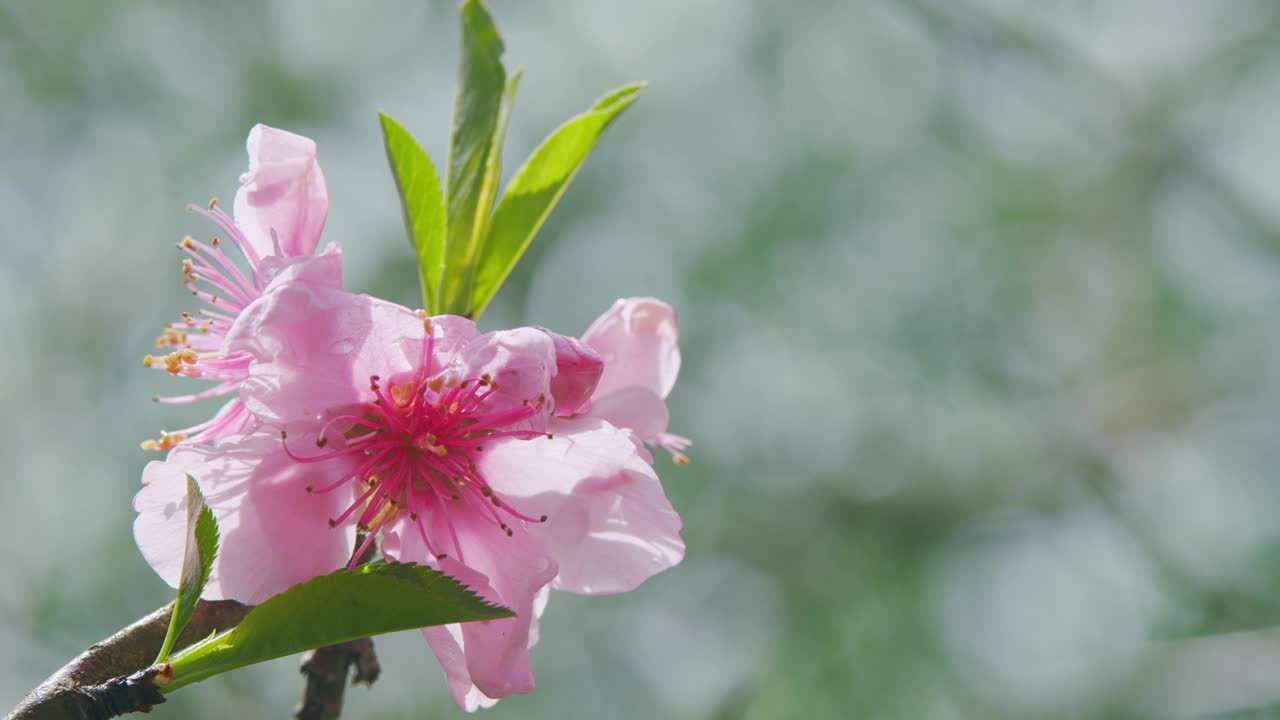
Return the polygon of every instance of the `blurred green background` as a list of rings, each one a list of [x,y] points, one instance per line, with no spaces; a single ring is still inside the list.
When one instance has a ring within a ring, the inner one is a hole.
[[[1088,718],[1150,716],[1280,717],[1280,605],[1280,324],[1280,5],[1271,3],[768,0],[490,0],[514,65],[528,65],[505,154],[509,172],[551,128],[614,85],[645,78],[652,87],[613,128],[484,320],[489,328],[532,323],[577,335],[619,295],[657,295],[680,310],[685,366],[672,400],[672,430],[695,438],[692,466],[657,465],[686,526],[688,560],[625,597],[554,597],[533,660],[540,688],[484,713],[491,718]],[[222,2],[4,0],[0,7],[0,433],[5,537],[0,549],[0,709],[7,708],[77,651],[172,597],[132,546],[130,501],[147,456],[136,442],[209,415],[213,407],[156,407],[151,395],[189,390],[140,365],[161,325],[187,306],[174,241],[215,231],[183,206],[234,195],[248,127],[259,121],[315,137],[332,196],[326,238],[344,244],[349,288],[417,305],[416,281],[374,111],[397,116],[441,162],[450,120],[457,38],[453,0]],[[348,718],[458,717],[434,658],[416,633],[379,639],[383,680],[349,695]],[[156,718],[285,717],[302,687],[292,658],[177,692]]]

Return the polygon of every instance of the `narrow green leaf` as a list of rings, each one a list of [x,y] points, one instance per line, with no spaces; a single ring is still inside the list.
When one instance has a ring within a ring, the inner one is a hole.
[[[163,662],[170,652],[178,636],[189,621],[206,584],[218,549],[219,533],[215,518],[206,505],[196,480],[187,474],[187,534],[179,586],[166,636],[155,663]]]
[[[449,156],[446,193],[447,213],[447,235],[443,274],[439,294],[442,312],[466,314],[471,274],[486,220],[492,208],[494,194],[485,192],[486,180],[491,172],[490,157],[494,150],[495,133],[499,128],[504,92],[507,88],[505,71],[500,58],[505,46],[491,17],[480,0],[464,0],[461,6],[462,53]]]
[[[515,95],[524,71],[524,67],[518,67],[508,80],[501,99],[498,117],[491,142],[491,149],[487,159],[481,200],[479,206],[483,208],[485,216],[490,212],[496,199],[501,169],[501,154],[514,102]]]
[[[636,83],[616,89],[596,102],[591,109],[570,119],[545,139],[511,180],[489,224],[487,236],[477,263],[469,305],[473,317],[479,316],[510,273],[604,132],[617,116],[635,101],[644,84]]]
[[[417,258],[425,308],[429,314],[437,314],[439,284],[443,268],[446,227],[444,206],[439,177],[429,156],[402,126],[386,114],[379,113],[387,156],[400,198],[406,230]]]
[[[186,649],[169,660],[174,670],[173,680],[161,689],[167,692],[237,668],[315,648],[379,634],[450,623],[513,617],[511,611],[488,603],[464,585],[437,571],[411,564],[377,562],[350,570],[343,570],[297,585],[254,608],[237,627]]]

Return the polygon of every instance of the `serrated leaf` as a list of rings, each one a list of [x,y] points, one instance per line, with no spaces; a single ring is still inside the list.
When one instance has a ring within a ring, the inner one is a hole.
[[[488,230],[476,267],[469,305],[473,318],[480,315],[512,270],[607,128],[619,114],[633,103],[645,84],[635,83],[614,90],[596,102],[591,109],[570,119],[545,139],[513,177],[489,223]]]
[[[378,562],[349,570],[343,570],[297,585],[255,607],[236,628],[192,646],[170,659],[174,673],[173,680],[162,688],[164,693],[237,668],[315,648],[386,633],[429,626],[515,616],[510,610],[492,605],[455,580],[437,571],[412,564]]]
[[[400,198],[406,230],[418,261],[425,308],[428,314],[436,314],[438,306],[438,290],[443,267],[446,229],[444,203],[438,174],[430,158],[408,131],[386,114],[379,113],[387,156]]]
[[[439,294],[442,313],[466,314],[473,265],[494,200],[494,191],[486,189],[486,182],[491,174],[490,158],[494,151],[494,138],[499,127],[504,94],[507,89],[505,70],[501,62],[504,45],[490,14],[479,0],[464,0],[461,6],[462,53],[450,146],[446,192],[447,216],[447,234],[443,274]]]
[[[166,636],[155,663],[164,662],[181,632],[189,621],[207,582],[218,550],[219,534],[216,521],[212,513],[206,505],[196,480],[189,473],[186,477],[187,483],[187,533],[179,585]]]

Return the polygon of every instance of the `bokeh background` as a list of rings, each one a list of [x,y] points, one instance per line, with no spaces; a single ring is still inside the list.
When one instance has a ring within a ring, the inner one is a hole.
[[[622,598],[554,597],[533,659],[540,688],[485,713],[492,718],[1088,718],[1161,716],[1280,717],[1280,571],[1280,89],[1280,5],[1273,3],[765,0],[490,0],[507,42],[507,65],[528,65],[506,151],[508,174],[547,132],[612,86],[647,78],[652,86],[609,134],[483,322],[491,328],[531,323],[577,334],[618,295],[659,295],[680,309],[685,366],[672,402],[672,430],[695,438],[692,466],[657,465],[686,526],[687,561]],[[416,305],[415,275],[375,118],[381,108],[405,123],[441,163],[451,114],[457,34],[453,0],[223,2],[5,0],[0,3],[0,499],[0,709],[7,708],[76,652],[172,597],[133,548],[130,503],[146,460],[137,441],[206,416],[213,407],[157,407],[151,396],[180,389],[139,362],[162,324],[187,307],[174,241],[215,231],[183,206],[234,195],[248,127],[259,121],[315,137],[332,192],[327,238],[344,243],[349,288]],[[378,640],[386,672],[374,690],[349,694],[349,718],[459,717],[427,646],[413,633]],[[296,659],[285,659],[178,692],[156,718],[286,717],[301,688]]]

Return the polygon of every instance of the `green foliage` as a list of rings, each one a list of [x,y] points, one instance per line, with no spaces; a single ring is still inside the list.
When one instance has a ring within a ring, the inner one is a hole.
[[[187,474],[187,534],[179,586],[166,636],[155,662],[163,662],[171,650],[178,636],[189,621],[206,584],[218,550],[219,532],[215,518],[206,505],[198,485],[194,478]]]
[[[447,237],[445,249],[445,271],[439,294],[442,312],[467,315],[472,267],[484,237],[485,225],[495,199],[501,138],[503,107],[515,90],[515,82],[508,86],[501,58],[504,46],[491,16],[479,0],[466,0],[461,8],[462,53],[449,155],[446,195],[447,209]]]
[[[417,258],[425,308],[429,314],[436,314],[439,301],[437,295],[444,262],[443,255],[446,229],[443,197],[437,172],[429,156],[401,125],[385,114],[379,113],[386,151],[401,202],[406,230]]]
[[[167,692],[230,670],[319,647],[380,634],[435,625],[513,617],[511,611],[488,603],[468,588],[442,573],[412,564],[379,562],[349,570],[341,570],[293,587],[255,607],[237,627],[192,646],[170,659],[175,678],[162,689]]]
[[[633,83],[616,89],[599,100],[587,111],[570,119],[545,139],[518,171],[506,189],[489,225],[488,236],[477,265],[470,303],[472,314],[479,316],[515,266],[607,127],[635,101],[645,84]]]
[[[507,78],[501,59],[504,45],[491,16],[479,0],[464,0],[461,7],[462,53],[444,193],[431,160],[409,133],[390,117],[380,114],[386,149],[403,207],[406,228],[417,256],[425,309],[432,314],[445,313],[477,317],[492,299],[611,122],[634,101],[643,85],[638,83],[618,88],[598,101],[590,110],[569,120],[546,139],[519,170],[494,211],[501,172],[501,152],[522,70]]]

